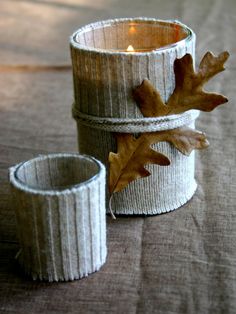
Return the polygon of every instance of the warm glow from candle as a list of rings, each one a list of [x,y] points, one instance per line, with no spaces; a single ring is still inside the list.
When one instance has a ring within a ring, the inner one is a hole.
[[[132,45],[129,45],[127,49],[127,52],[135,52],[135,50]]]
[[[136,29],[135,26],[131,26],[133,25],[129,26],[129,34],[133,34],[136,33]]]

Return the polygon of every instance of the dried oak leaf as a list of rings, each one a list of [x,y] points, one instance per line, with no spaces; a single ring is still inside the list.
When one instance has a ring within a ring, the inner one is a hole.
[[[228,101],[225,96],[214,93],[208,93],[203,90],[203,86],[207,81],[218,73],[224,70],[224,64],[229,57],[229,53],[225,51],[215,57],[211,52],[207,52],[200,63],[198,73],[194,72],[192,55],[188,54],[181,58],[175,60],[174,64],[175,82],[175,89],[165,105],[158,91],[153,86],[149,80],[145,79],[140,86],[135,89],[133,95],[145,117],[157,117],[182,113],[191,109],[197,109],[203,111],[212,111],[215,107]]]
[[[145,134],[149,141],[153,143],[161,142],[165,141],[170,143],[174,145],[176,149],[177,149],[183,154],[189,156],[191,152],[195,149],[203,149],[209,146],[209,143],[204,133],[190,128],[188,127],[182,127],[174,129],[163,131],[154,132]]]
[[[150,172],[143,167],[148,164],[156,164],[162,166],[167,166],[170,164],[170,160],[165,155],[154,150],[150,146],[154,143],[166,141],[172,143],[179,151],[185,155],[190,155],[193,149],[201,149],[206,148],[209,144],[204,133],[192,129],[187,127],[183,127],[175,129],[164,131],[145,133],[140,136],[136,139],[133,135],[124,133],[117,133],[115,134],[117,141],[117,153],[110,152],[109,157],[110,168],[109,189],[111,194],[122,190],[131,182],[139,178],[149,176]]]
[[[164,155],[154,150],[150,146],[154,142],[154,137],[146,137],[145,134],[136,139],[133,135],[129,134],[121,133],[116,134],[117,144],[117,153],[110,152],[109,157],[110,169],[109,190],[111,194],[120,191],[124,188],[131,182],[136,179],[149,176],[150,172],[144,168],[144,165],[149,164],[155,164],[159,165],[166,166],[170,164],[170,160]]]
[[[163,101],[159,93],[153,86],[149,80],[145,79],[141,85],[134,90],[134,98],[139,105],[141,111],[145,117],[156,117],[173,114],[177,114],[192,109],[196,109],[206,111],[210,111],[220,104],[227,102],[227,100],[224,96],[212,93],[207,93],[202,90],[203,85],[212,77],[218,73],[224,70],[223,66],[229,55],[228,52],[224,52],[217,57],[208,52],[203,58],[200,64],[198,73],[194,73],[192,55],[186,54],[182,59],[176,59],[174,64],[175,80],[175,88],[166,105]],[[150,163],[164,166],[170,164],[170,160],[164,155],[152,149],[150,146],[155,143],[165,141],[169,142],[175,146],[179,151],[185,155],[189,155],[193,149],[199,149],[206,148],[209,144],[204,133],[192,129],[187,127],[175,128],[177,129],[148,133],[144,133],[137,138],[130,134],[116,134],[117,142],[117,153],[110,152],[109,157],[110,168],[109,189],[111,194],[122,190],[132,181],[141,177],[150,176],[149,171],[143,167]]]

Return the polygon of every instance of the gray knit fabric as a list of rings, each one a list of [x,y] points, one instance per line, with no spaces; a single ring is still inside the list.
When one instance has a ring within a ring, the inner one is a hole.
[[[19,261],[25,270],[34,279],[53,281],[78,279],[98,270],[105,262],[107,253],[106,244],[105,201],[105,167],[98,161],[93,158],[76,154],[52,154],[45,156],[41,156],[10,168],[10,181],[14,198],[14,202],[19,240],[21,249],[18,255]]]
[[[148,78],[160,93],[165,102],[174,90],[175,82],[173,67],[174,60],[190,53],[195,59],[195,34],[186,26],[176,21],[163,21],[147,18],[130,19],[117,19],[99,22],[88,25],[80,29],[71,36],[71,52],[73,69],[75,100],[73,107],[73,114],[78,126],[78,144],[80,152],[92,155],[101,160],[108,168],[108,156],[111,151],[116,152],[116,144],[112,132],[119,132],[138,133],[171,129],[185,125],[193,127],[198,114],[195,110],[184,114],[160,118],[144,118],[132,96],[132,90],[143,82],[143,78]],[[188,157],[183,155],[167,142],[155,144],[154,148],[167,155],[171,161],[171,165],[167,167],[152,165],[146,167],[153,174],[149,177],[137,180],[128,185],[122,192],[115,193],[112,202],[112,209],[117,214],[143,214],[152,215],[171,211],[186,203],[193,195],[197,186],[194,177],[194,152]],[[134,47],[147,47],[151,44],[149,39],[158,49],[149,52],[135,53],[128,53],[121,49],[131,43]],[[130,31],[130,27],[137,28],[137,32]],[[142,25],[142,32],[139,32],[139,25]],[[107,192],[107,202],[109,197]]]
[[[74,81],[75,101],[78,111],[87,114],[101,117],[124,118],[137,118],[143,117],[132,96],[132,92],[133,88],[141,84],[144,78],[148,78],[159,91],[164,101],[168,99],[174,88],[173,64],[175,59],[184,56],[186,52],[191,53],[194,59],[195,53],[195,36],[193,32],[184,25],[178,22],[168,21],[161,21],[149,18],[135,18],[133,19],[117,19],[99,22],[88,25],[76,31],[71,37],[71,51]],[[180,39],[177,43],[169,45],[167,49],[160,49],[146,53],[129,53],[112,50],[108,48],[119,49],[121,45],[125,48],[130,44],[134,42],[134,46],[148,45],[145,40],[143,33],[145,32],[148,37],[152,34],[152,39],[162,43],[168,39],[171,43],[175,41],[176,31],[177,26],[180,34]],[[135,36],[129,33],[129,25],[137,27],[140,22],[143,26],[141,35]]]

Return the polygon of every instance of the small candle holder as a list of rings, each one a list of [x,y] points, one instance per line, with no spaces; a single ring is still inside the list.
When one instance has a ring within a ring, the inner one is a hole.
[[[10,168],[10,181],[14,198],[14,203],[20,247],[17,257],[24,270],[35,279],[51,281],[65,281],[77,279],[87,276],[91,273],[98,271],[105,262],[107,253],[106,242],[105,201],[105,167],[94,158],[83,155],[73,154],[52,154],[38,157]]]

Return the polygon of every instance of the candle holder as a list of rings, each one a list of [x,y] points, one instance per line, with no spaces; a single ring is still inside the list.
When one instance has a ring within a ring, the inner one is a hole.
[[[53,281],[67,281],[82,278],[93,272],[98,271],[105,262],[107,253],[106,244],[105,201],[105,167],[94,158],[76,154],[53,154],[38,157],[10,168],[10,181],[13,193],[17,225],[17,231],[21,249],[16,256],[26,272],[34,279]]]
[[[163,105],[167,103],[176,87],[176,82],[181,83],[180,75],[184,73],[183,65],[188,62],[193,73],[195,58],[195,35],[189,27],[177,21],[165,21],[148,18],[124,18],[104,21],[93,23],[79,29],[70,38],[73,72],[75,101],[73,107],[73,115],[77,123],[78,131],[78,144],[80,152],[94,156],[102,161],[110,171],[109,183],[110,189],[107,194],[107,203],[115,214],[132,214],[151,215],[169,212],[181,206],[191,199],[197,188],[197,184],[194,177],[195,163],[194,151],[185,151],[173,144],[174,140],[161,140],[149,143],[150,137],[141,138],[151,145],[153,150],[149,150],[148,146],[144,144],[143,152],[149,152],[149,159],[144,162],[146,168],[136,162],[136,169],[132,160],[124,166],[121,159],[126,159],[125,155],[131,155],[138,152],[131,151],[129,147],[141,144],[140,136],[149,133],[168,131],[184,128],[194,132],[195,126],[195,121],[199,114],[199,110],[190,110],[173,114],[166,113],[163,117],[152,115],[149,109],[149,115],[144,115],[145,111],[138,104],[148,100],[150,104],[163,100]],[[202,148],[208,145],[202,133],[195,148]],[[162,158],[158,164],[157,160],[161,155],[169,158]],[[179,64],[174,63],[184,57]],[[149,93],[144,94],[145,89],[149,89]],[[141,88],[138,92],[134,93],[136,88]],[[194,109],[205,110],[196,106]],[[153,151],[159,152],[158,157]],[[124,136],[129,133],[133,136]]]

